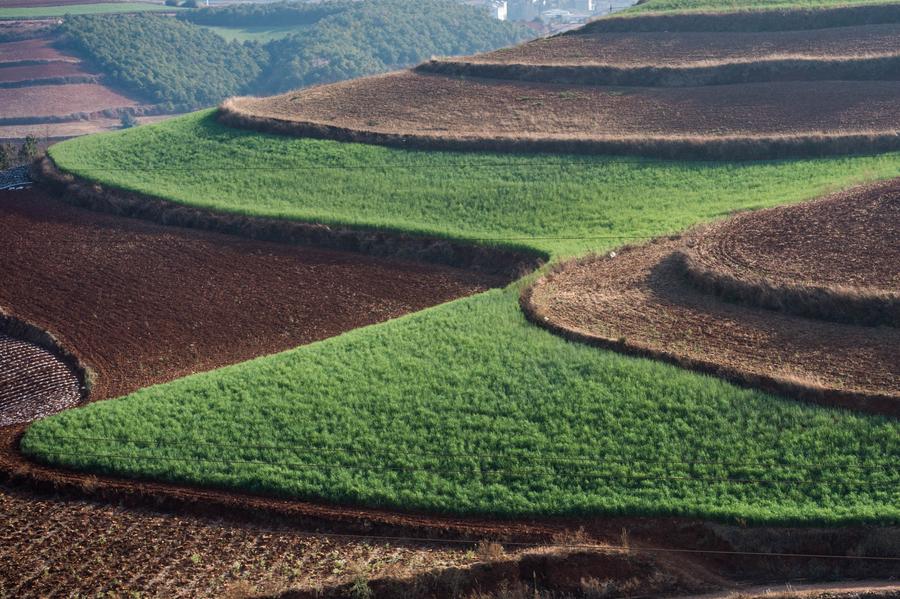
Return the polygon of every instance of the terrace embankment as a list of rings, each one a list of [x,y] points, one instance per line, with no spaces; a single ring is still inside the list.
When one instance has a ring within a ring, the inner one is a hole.
[[[589,85],[672,86],[695,86],[774,81],[811,80],[894,80],[900,78],[900,22],[873,25],[776,32],[747,31],[726,33],[714,31],[679,32],[666,31],[604,32],[587,28],[480,55],[432,60],[417,67],[418,71],[450,75]]]
[[[752,11],[721,15],[713,13],[682,15],[672,19],[655,15],[601,19],[573,32],[477,56],[432,60],[409,71],[296,91],[266,99],[234,98],[220,106],[219,120],[229,125],[287,134],[429,149],[446,149],[634,154],[677,159],[754,159],[885,151],[900,148],[900,113],[900,10],[895,6],[867,6],[821,11]]]
[[[816,201],[758,212],[741,214],[705,229],[691,239],[680,255],[688,278],[703,289],[716,293],[728,299],[799,315],[855,324],[900,326],[900,189],[900,181],[892,181],[841,193]]]
[[[900,147],[900,102],[900,81],[869,81],[787,82],[676,88],[582,86],[481,79],[475,80],[412,72],[400,72],[297,91],[266,99],[236,98],[222,104],[219,117],[226,124],[289,134],[408,147],[606,153],[625,153],[684,158],[753,158],[882,150]]]
[[[832,405],[895,416],[900,415],[900,364],[900,329],[889,326],[860,326],[796,316],[795,311],[815,312],[816,306],[834,320],[856,320],[841,317],[841,298],[851,298],[862,311],[878,300],[891,301],[896,309],[898,275],[896,217],[884,218],[896,208],[898,180],[885,184],[863,188],[808,204],[745,215],[713,227],[710,239],[702,231],[563,264],[523,293],[522,306],[532,321],[571,338],[627,352],[654,357],[758,387]],[[724,301],[720,290],[732,291],[740,284],[748,285],[742,296],[764,305],[771,299],[782,311]],[[690,276],[683,256],[697,254],[696,247],[713,250],[699,252],[707,269]],[[732,287],[720,284],[710,273],[737,281]],[[804,297],[809,300],[797,311],[790,306]],[[852,284],[879,283],[877,291]],[[830,289],[831,295],[808,291],[804,289]],[[771,280],[759,273],[775,273]],[[705,277],[714,282],[697,285]],[[761,282],[744,275],[762,276]]]

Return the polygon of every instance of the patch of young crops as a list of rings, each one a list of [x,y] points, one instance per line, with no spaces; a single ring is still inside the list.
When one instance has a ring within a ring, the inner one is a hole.
[[[571,343],[527,323],[517,307],[516,286],[451,303],[305,347],[139,391],[123,399],[89,405],[35,423],[23,439],[22,450],[42,460],[88,470],[342,502],[462,513],[523,514],[676,514],[767,522],[900,522],[900,422],[818,407],[745,389],[666,365]],[[178,202],[243,213],[397,229],[534,247],[560,256],[612,248],[632,237],[676,230],[733,211],[801,200],[857,181],[900,175],[900,155],[763,163],[686,163],[599,157],[432,153],[262,135],[225,129],[202,112],[152,127],[64,142],[51,150],[61,167],[106,183],[159,195]]]

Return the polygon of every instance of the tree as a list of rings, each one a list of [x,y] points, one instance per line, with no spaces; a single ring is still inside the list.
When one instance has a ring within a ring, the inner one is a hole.
[[[137,126],[137,121],[133,115],[129,112],[125,112],[121,118],[121,128],[126,129],[131,128]]]
[[[4,170],[12,167],[16,161],[16,153],[15,148],[9,142],[0,145],[0,170]]]
[[[18,158],[20,162],[30,162],[37,156],[38,152],[37,139],[32,135],[27,135],[18,153]]]
[[[181,7],[186,8],[198,8],[199,4],[198,0],[184,0],[186,1],[182,2]]]

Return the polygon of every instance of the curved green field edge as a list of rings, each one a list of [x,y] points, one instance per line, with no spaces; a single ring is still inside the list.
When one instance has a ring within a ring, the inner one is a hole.
[[[676,515],[766,523],[900,523],[900,421],[809,405],[747,389],[671,366],[568,342],[526,322],[517,305],[518,287],[513,285],[290,351],[146,389],[125,398],[88,405],[34,423],[23,438],[23,451],[42,461],[92,471],[351,504],[454,513],[508,516],[593,514]],[[65,142],[51,149],[60,166],[106,183],[157,193],[171,200],[248,213],[429,231],[460,239],[541,237],[528,243],[557,257],[614,247],[629,236],[675,230],[738,210],[796,201],[860,181],[900,175],[900,155],[762,163],[687,163],[596,157],[429,153],[262,135],[225,129],[201,112],[153,126]],[[264,163],[288,170],[254,171]]]

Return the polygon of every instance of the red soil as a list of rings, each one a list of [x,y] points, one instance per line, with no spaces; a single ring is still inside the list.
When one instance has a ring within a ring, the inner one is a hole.
[[[900,292],[900,179],[859,189],[853,189],[819,200],[757,212],[740,214],[704,232],[697,241],[696,252],[708,263],[738,278],[762,278],[800,285],[837,286],[885,292]]]
[[[614,256],[592,257],[567,263],[542,278],[523,294],[522,305],[532,321],[574,339],[657,358],[748,384],[828,404],[895,416],[900,415],[900,329],[889,327],[865,327],[811,319],[725,301],[690,284],[675,257],[693,241],[690,237],[658,240],[641,247],[624,249]],[[780,255],[777,244],[771,251],[773,268],[781,255],[785,270],[803,272],[803,255],[812,260],[816,247],[823,246],[823,260],[827,260],[827,247],[834,247],[844,235],[839,226],[858,210],[865,216],[857,224],[869,221],[864,206],[872,202],[871,195],[857,193],[788,210],[817,214],[815,207],[834,208],[841,216],[830,223],[827,209],[819,222],[818,235],[835,239],[788,245],[791,249]],[[778,210],[761,213],[761,221],[752,225],[754,214],[741,217],[734,226],[745,229],[749,239],[764,228],[797,222],[792,218],[777,218]],[[864,240],[848,243],[846,248],[885,247],[897,242],[886,233],[897,223],[889,223]],[[896,280],[897,263],[888,249],[873,272],[893,272],[888,280]],[[767,238],[779,239],[791,231],[775,230],[763,235],[763,246]],[[809,277],[827,271],[827,264],[812,268]],[[879,242],[871,237],[884,233]],[[794,257],[802,263],[787,262]],[[883,185],[875,193],[886,192]]]
[[[900,23],[864,26],[833,28],[799,31],[765,32],[679,32],[573,33],[535,40],[521,45],[492,52],[450,60],[478,63],[553,65],[677,66],[704,65],[726,62],[756,61],[771,58],[790,58],[827,59],[894,54],[900,53]]]
[[[50,62],[48,63],[26,66],[3,67],[0,62],[0,82],[14,82],[36,80],[59,77],[91,76],[92,74],[82,69],[80,64],[71,62]]]
[[[28,422],[75,405],[81,401],[81,385],[78,377],[69,366],[48,351],[31,343],[13,338],[0,333],[0,427],[17,423]]]
[[[38,190],[0,193],[0,228],[8,233],[0,237],[0,271],[6,273],[0,285],[0,304],[8,306],[12,314],[56,335],[62,346],[75,354],[98,375],[91,399],[110,398],[160,382],[291,348],[486,289],[502,280],[457,269],[310,248],[246,240],[230,236],[180,229],[90,212],[57,202]]]
[[[400,72],[287,93],[267,99],[238,99],[226,102],[224,112],[249,117],[248,127],[297,125],[299,132],[346,138],[348,132],[372,133],[374,142],[381,136],[393,136],[397,144],[405,139],[429,141],[435,147],[461,142],[502,142],[512,147],[526,142],[581,145],[612,140],[630,140],[645,146],[679,139],[696,140],[703,143],[719,140],[774,138],[800,138],[833,135],[882,133],[894,140],[900,119],[900,82],[789,82],[681,88],[619,88],[453,78],[409,72]]]
[[[138,106],[137,102],[102,85],[93,83],[38,86],[4,89],[0,89],[0,106],[3,106],[1,117],[7,118],[38,117],[94,112],[114,108]]]
[[[0,43],[0,63],[21,61],[28,60],[61,61],[78,62],[77,58],[64,54],[52,47],[53,40],[49,38],[36,38],[26,40],[2,43]]]

